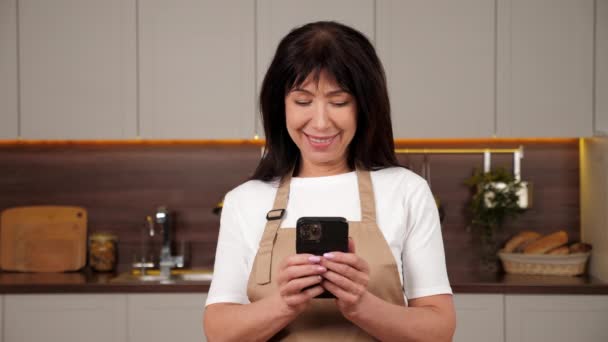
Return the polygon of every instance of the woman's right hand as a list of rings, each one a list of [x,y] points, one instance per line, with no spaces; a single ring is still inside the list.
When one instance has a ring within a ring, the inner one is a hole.
[[[311,299],[319,295],[324,292],[324,288],[319,285],[323,278],[319,276],[328,270],[319,264],[321,257],[310,254],[295,254],[284,259],[279,266],[279,270],[277,278],[279,291],[278,295],[283,303],[289,315],[296,316],[306,309]]]

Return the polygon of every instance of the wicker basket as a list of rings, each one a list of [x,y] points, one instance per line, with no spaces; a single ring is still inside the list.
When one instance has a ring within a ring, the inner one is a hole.
[[[507,273],[520,274],[550,275],[573,276],[584,274],[586,270],[587,261],[591,253],[578,253],[566,255],[540,255],[516,253],[506,253],[499,251],[498,255],[502,262],[504,269]]]

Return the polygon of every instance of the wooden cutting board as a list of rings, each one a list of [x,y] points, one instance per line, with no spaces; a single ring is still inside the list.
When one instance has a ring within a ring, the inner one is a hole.
[[[0,267],[5,270],[29,272],[53,272],[74,271],[84,267],[86,260],[87,214],[86,209],[80,207],[60,206],[31,206],[10,208],[3,211],[0,220]]]

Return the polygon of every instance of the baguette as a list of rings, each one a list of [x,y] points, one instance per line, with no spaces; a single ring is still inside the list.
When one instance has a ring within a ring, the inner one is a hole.
[[[504,252],[510,253],[516,250],[520,246],[525,243],[538,239],[542,235],[532,231],[523,231],[517,234],[506,243],[504,248]]]
[[[558,247],[551,250],[546,253],[546,254],[551,255],[566,255],[570,253],[570,250],[568,246],[564,245],[559,247]]]
[[[543,254],[547,252],[552,249],[556,248],[565,244],[568,242],[568,234],[564,231],[559,231],[554,233],[544,236],[529,244],[524,250],[524,254]]]

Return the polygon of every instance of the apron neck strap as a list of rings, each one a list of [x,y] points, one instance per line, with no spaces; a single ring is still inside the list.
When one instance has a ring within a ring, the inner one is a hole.
[[[286,209],[289,196],[290,186],[291,181],[294,170],[292,168],[281,180],[275,199],[273,206],[273,210]],[[282,216],[280,219],[274,221],[282,221]],[[278,222],[280,226],[281,222]]]
[[[357,167],[356,171],[358,183],[361,212],[361,222],[376,222],[376,213],[374,193],[371,178],[370,172],[366,170],[362,170]]]
[[[294,171],[292,168],[286,175],[282,177],[275,199],[272,210],[267,213],[267,220],[265,229],[260,242],[258,253],[258,259],[256,263],[256,282],[261,285],[269,283],[271,279],[271,271],[272,253],[274,244],[278,230],[284,218],[288,200],[291,180]]]

